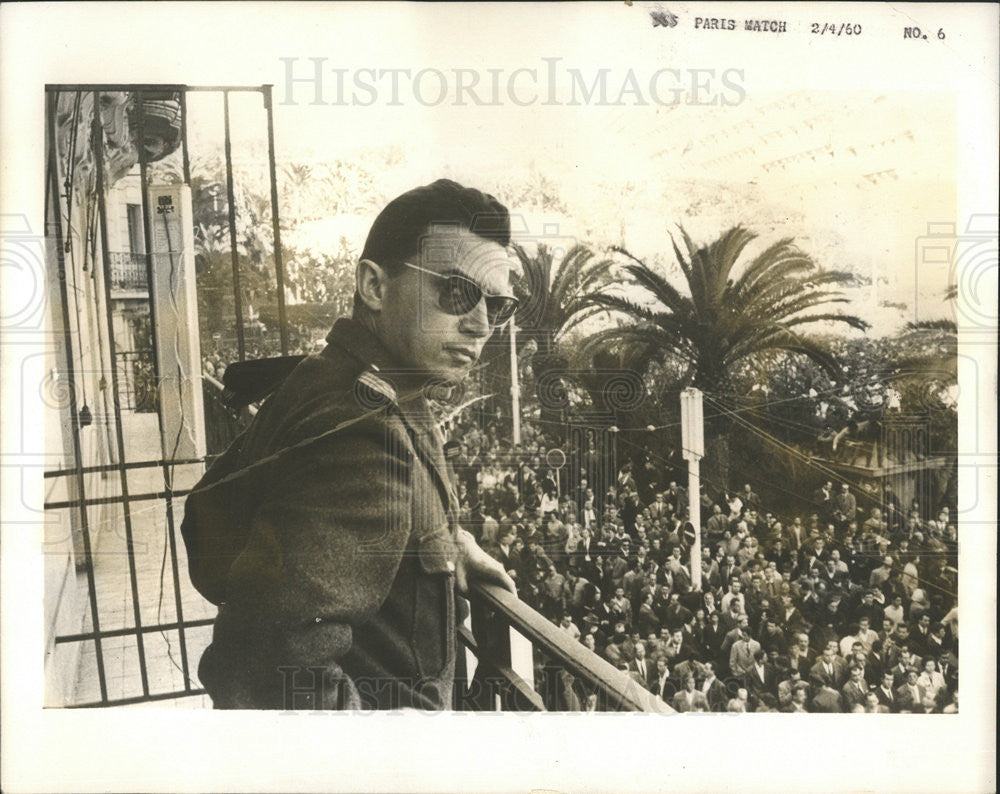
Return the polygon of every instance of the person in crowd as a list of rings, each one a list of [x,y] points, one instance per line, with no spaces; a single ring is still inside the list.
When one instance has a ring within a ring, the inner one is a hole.
[[[841,689],[842,703],[845,711],[852,712],[858,706],[864,708],[869,690],[864,678],[862,667],[856,664],[852,664],[849,669],[849,678]]]
[[[679,713],[692,712],[706,712],[710,710],[706,695],[695,687],[695,675],[688,674],[683,679],[682,688],[674,697],[672,703],[673,708]]]
[[[762,651],[761,644],[750,636],[748,625],[744,623],[737,630],[737,635],[730,648],[729,667],[731,674],[735,677],[745,679],[753,668],[756,655]]]
[[[906,667],[906,677],[902,684],[897,687],[895,695],[899,705],[898,710],[902,713],[925,713],[933,708],[933,700],[929,704],[925,688],[919,682],[919,669],[912,664]]]
[[[943,699],[943,694],[946,690],[946,683],[944,677],[938,668],[937,658],[929,655],[924,661],[924,667],[917,677],[917,685],[923,688],[926,702],[931,704],[932,709],[944,705],[939,701]]]
[[[781,710],[787,713],[809,713],[808,703],[809,695],[809,685],[804,682],[800,681],[792,688],[792,695],[790,703]]]

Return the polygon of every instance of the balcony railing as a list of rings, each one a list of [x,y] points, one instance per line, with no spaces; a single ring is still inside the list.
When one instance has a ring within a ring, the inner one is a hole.
[[[566,711],[586,710],[587,695],[595,696],[594,710],[673,713],[673,709],[623,671],[615,668],[512,594],[495,585],[476,584],[470,594],[471,617],[459,628],[460,645],[476,660],[475,672],[469,675],[467,654],[459,653],[459,670],[455,708],[461,710]]]
[[[148,283],[146,265],[146,258],[144,254],[129,252],[109,252],[111,278],[110,287],[115,290],[128,291],[148,291]]]
[[[621,670],[615,668],[511,593],[495,585],[475,584],[469,595],[470,614],[458,628],[458,653],[454,708],[458,710],[565,711],[584,710],[588,696],[596,697],[595,710],[672,713],[673,709]],[[225,405],[224,384],[209,376],[203,375],[210,454],[221,452],[257,411],[252,405],[244,416]]]

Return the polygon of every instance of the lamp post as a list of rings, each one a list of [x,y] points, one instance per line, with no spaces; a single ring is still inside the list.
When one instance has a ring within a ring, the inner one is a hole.
[[[510,347],[511,387],[512,417],[512,437],[513,443],[517,448],[521,442],[520,403],[519,377],[516,342],[516,326],[512,319],[509,325]]]
[[[692,588],[698,591],[701,587],[701,536],[700,495],[700,461],[704,454],[704,441],[702,393],[699,389],[688,387],[681,392],[682,455],[688,463],[688,500],[689,518],[694,534],[690,559]]]

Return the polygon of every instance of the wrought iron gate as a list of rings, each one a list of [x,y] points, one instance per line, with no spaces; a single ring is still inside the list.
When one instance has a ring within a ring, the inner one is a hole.
[[[54,706],[112,706],[201,695],[196,673],[199,649],[206,644],[215,609],[198,596],[182,569],[185,552],[176,535],[185,496],[205,466],[235,432],[239,418],[213,404],[205,416],[218,418],[209,432],[214,441],[204,457],[174,459],[161,443],[164,418],[160,399],[153,404],[154,413],[140,414],[137,364],[147,363],[155,395],[165,366],[158,360],[156,307],[150,295],[149,318],[153,344],[149,351],[116,350],[111,289],[148,292],[153,282],[153,254],[130,252],[126,255],[109,250],[108,124],[103,115],[110,98],[134,115],[143,238],[151,241],[154,208],[149,207],[150,164],[149,108],[178,105],[182,183],[191,185],[187,101],[193,92],[212,92],[222,97],[228,228],[238,358],[246,359],[230,117],[230,95],[253,93],[261,95],[266,126],[273,259],[282,354],[289,353],[277,190],[271,86],[99,85],[47,85],[46,218],[54,325],[60,326],[58,376],[67,394],[62,410],[64,465],[46,472],[46,513],[67,517],[75,543],[67,584],[78,586],[84,602],[75,631],[54,631],[52,654],[71,648],[79,674],[70,697]],[[81,113],[82,106],[93,108],[89,130]],[[71,135],[58,135],[71,111]],[[83,330],[90,328],[91,349],[84,351]],[[204,395],[211,403],[221,395],[213,388]],[[98,363],[84,367],[84,352]]]

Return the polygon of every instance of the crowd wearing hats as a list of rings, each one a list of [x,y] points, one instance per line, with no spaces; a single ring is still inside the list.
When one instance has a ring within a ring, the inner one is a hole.
[[[857,493],[848,483],[825,482],[810,498],[811,511],[786,516],[769,507],[766,490],[746,483],[739,491],[699,494],[702,539],[701,588],[692,587],[688,496],[669,472],[648,463],[640,478],[630,462],[602,478],[584,464],[577,482],[566,482],[565,469],[550,465],[556,441],[527,421],[523,424],[524,439],[515,452],[499,423],[455,425],[452,436],[463,522],[514,577],[522,600],[678,711],[767,712],[953,713],[958,706],[957,531],[954,505],[903,505],[888,486],[882,494]],[[583,688],[568,671],[538,667],[535,684],[551,709],[594,710],[596,694]],[[595,450],[559,449],[578,461]]]

